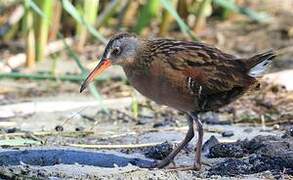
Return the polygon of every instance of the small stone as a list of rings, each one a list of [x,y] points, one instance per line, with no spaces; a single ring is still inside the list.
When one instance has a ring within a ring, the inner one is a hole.
[[[251,172],[251,165],[248,163],[242,160],[234,159],[229,159],[225,161],[217,164],[211,167],[208,174],[209,176],[213,175],[228,176],[234,176],[242,174],[250,174]]]
[[[245,151],[241,144],[238,142],[234,143],[221,143],[217,144],[214,146],[210,148],[210,151],[208,155],[209,158],[234,157],[239,158],[244,157],[245,153]]]
[[[56,131],[59,132],[65,131],[64,130],[63,126],[59,125],[58,124],[55,128]]]
[[[14,133],[18,131],[20,131],[20,129],[13,127],[15,128],[11,128],[5,129],[6,134],[7,133]]]
[[[276,159],[265,155],[251,155],[249,158],[249,163],[252,164],[252,173],[258,173],[264,171],[275,169],[281,169],[281,166],[279,161],[276,161]]]
[[[249,133],[253,132],[253,129],[251,128],[245,128],[243,131],[247,133]]]
[[[272,157],[273,157],[277,154],[284,153],[290,150],[290,146],[289,142],[283,141],[265,141],[260,144],[259,148],[258,148],[253,152],[257,154],[266,155]]]
[[[283,172],[282,171],[285,169],[292,169],[293,159],[293,152],[291,151],[286,151],[288,152],[283,152],[273,155],[275,156],[270,156],[257,154],[251,155],[249,158],[249,162],[252,166],[252,173],[256,173],[265,171],[269,170],[271,171],[275,170]]]
[[[207,118],[203,119],[203,122],[207,123],[205,124],[216,125],[227,125],[231,124],[231,121],[227,121],[226,119],[226,121],[220,120],[218,116],[208,116],[210,117],[205,117]]]
[[[233,131],[225,131],[222,133],[222,137],[232,137],[234,135]]]
[[[153,128],[163,127],[165,125],[164,122],[158,122],[153,124]]]
[[[203,120],[201,120],[207,124],[209,124],[214,125],[219,124],[220,120],[219,120],[218,116],[209,116],[205,118]]]
[[[207,155],[208,153],[209,155],[210,148],[216,145],[217,144],[219,144],[219,142],[217,138],[213,135],[203,144],[202,149],[203,153]]]
[[[141,117],[143,118],[138,118],[136,125],[137,123],[137,125],[141,125],[150,124],[152,119],[151,118],[147,118]]]
[[[273,124],[273,129],[275,130],[279,130],[280,129],[280,125],[279,124],[275,124],[274,126]]]
[[[83,127],[77,127],[76,126],[75,131],[84,131],[85,128]]]
[[[280,138],[276,136],[270,135],[267,136],[259,135],[257,136],[250,140],[250,141],[247,145],[247,149],[248,149],[250,153],[252,153],[259,149],[259,148],[263,147],[264,143],[264,142],[275,141],[280,141]]]
[[[237,157],[235,158],[223,159],[223,161],[215,160],[216,164],[212,165],[208,172],[209,175],[234,176],[238,176],[239,175],[257,173],[265,171],[276,172],[287,172],[292,168],[293,160],[293,142],[291,137],[289,136],[285,139],[278,136],[268,135],[270,136],[257,136],[250,140],[247,139],[233,143],[219,143],[216,137],[212,136],[204,143],[203,148],[203,153],[207,148],[210,152],[208,157]],[[150,148],[146,148],[145,155],[150,158],[157,159],[163,159],[170,153],[172,149],[172,145],[167,142]],[[240,157],[242,159],[235,159]],[[289,128],[287,132],[290,132]]]
[[[173,145],[167,141],[163,143],[146,149],[146,152],[144,153],[147,158],[150,158],[154,159],[161,160],[168,156],[170,154],[173,149]]]

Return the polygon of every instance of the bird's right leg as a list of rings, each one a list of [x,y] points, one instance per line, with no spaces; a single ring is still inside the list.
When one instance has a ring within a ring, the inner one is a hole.
[[[189,143],[194,136],[194,130],[193,125],[194,121],[192,117],[189,114],[188,119],[188,130],[184,139],[166,158],[156,164],[155,167],[160,168],[162,168],[166,166],[172,162],[175,157],[180,151],[183,148]]]

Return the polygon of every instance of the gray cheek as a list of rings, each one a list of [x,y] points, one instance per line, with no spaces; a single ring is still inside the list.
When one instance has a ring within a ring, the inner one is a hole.
[[[107,53],[105,58],[109,59],[111,55],[111,52],[109,52]]]
[[[134,49],[128,48],[123,55],[128,58],[129,57],[134,57],[135,52]]]

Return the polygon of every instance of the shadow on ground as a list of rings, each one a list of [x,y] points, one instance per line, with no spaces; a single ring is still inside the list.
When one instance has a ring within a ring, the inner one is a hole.
[[[127,155],[115,153],[103,152],[96,152],[76,150],[62,149],[51,149],[47,150],[35,149],[30,150],[10,150],[1,152],[0,157],[0,166],[19,165],[25,164],[32,165],[46,166],[50,166],[58,164],[72,164],[89,165],[101,167],[109,167],[109,168],[117,166],[122,167],[126,166],[130,164],[141,167],[147,167],[151,165],[153,161],[140,158],[132,157],[127,157]]]

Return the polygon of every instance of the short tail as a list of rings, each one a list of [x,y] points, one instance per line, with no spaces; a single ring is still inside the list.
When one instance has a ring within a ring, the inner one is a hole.
[[[263,75],[270,65],[272,61],[276,55],[276,53],[272,50],[266,52],[258,54],[248,59],[243,60],[244,64],[245,62],[246,67],[248,70],[248,75],[252,77],[260,77]]]

